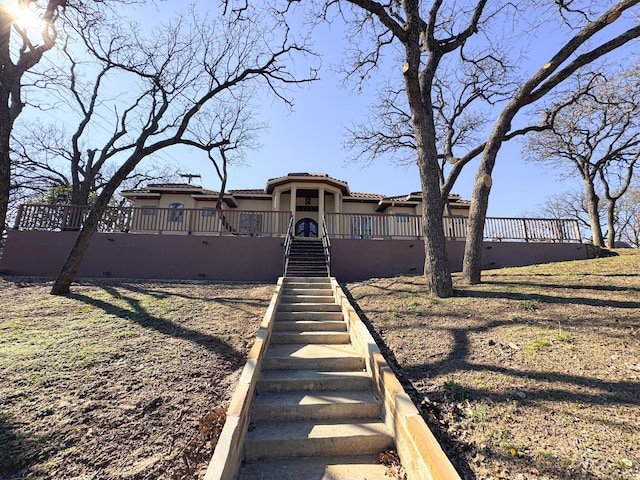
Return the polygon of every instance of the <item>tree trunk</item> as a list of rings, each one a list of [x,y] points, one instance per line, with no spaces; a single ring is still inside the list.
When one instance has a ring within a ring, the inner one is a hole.
[[[607,206],[607,248],[611,249],[615,248],[616,233],[615,224],[615,209],[616,203],[614,199],[610,199]]]
[[[107,208],[109,195],[104,201],[101,194],[98,200],[91,210],[72,248],[70,253],[51,290],[51,295],[63,295],[69,293],[70,286],[75,277],[90,243],[94,233],[96,232],[99,221]]]
[[[600,222],[600,218],[598,210],[599,204],[599,198],[595,191],[593,183],[590,179],[584,179],[587,208],[592,234],[592,242],[594,246],[604,247],[602,229]]]
[[[444,232],[443,217],[443,210],[444,206],[440,192],[438,174],[430,169],[428,161],[424,161],[419,165],[423,196],[423,206],[422,217],[425,254],[424,275],[427,279],[430,294],[443,298],[453,296],[453,288]]]
[[[499,150],[510,127],[511,121],[519,109],[519,100],[514,98],[497,120],[484,150],[476,176],[471,202],[463,262],[463,280],[469,284],[477,284],[481,282],[482,262],[482,245],[484,238],[484,228],[488,206],[489,196],[492,184],[492,173]]]
[[[121,166],[105,186],[95,203],[92,207],[88,216],[50,292],[53,295],[61,295],[68,294],[72,283],[76,275],[93,236],[97,229],[100,220],[109,204],[109,202],[118,187],[144,157],[139,154],[134,154]]]
[[[484,226],[488,205],[491,183],[491,175],[492,168],[486,168],[478,170],[472,195],[472,200],[469,213],[469,220],[465,245],[463,261],[463,278],[466,283],[471,284],[477,284],[481,282],[482,260],[482,246],[484,238]]]
[[[5,229],[6,223],[11,184],[11,162],[9,150],[10,136],[10,128],[8,118],[5,118],[4,112],[0,112],[0,117],[0,239]]]

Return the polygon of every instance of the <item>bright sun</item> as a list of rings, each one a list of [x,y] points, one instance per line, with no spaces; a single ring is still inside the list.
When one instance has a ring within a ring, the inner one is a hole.
[[[15,0],[14,1],[0,0],[0,9],[4,10],[13,19],[13,23],[19,28],[25,30],[42,30],[44,27],[44,23],[38,14],[38,13],[28,8],[21,8]]]

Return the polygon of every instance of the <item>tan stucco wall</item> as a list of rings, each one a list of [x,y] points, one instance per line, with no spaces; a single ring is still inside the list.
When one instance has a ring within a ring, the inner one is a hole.
[[[421,205],[410,206],[392,205],[383,212],[375,212],[378,205],[378,200],[367,201],[345,200],[340,192],[336,189],[325,187],[324,198],[324,213],[336,213],[335,200],[337,197],[339,202],[338,212],[348,214],[373,215],[421,215],[422,209]],[[154,206],[161,208],[168,208],[171,203],[182,203],[186,209],[195,208],[211,208],[215,206],[215,201],[196,201],[190,194],[168,193],[163,193],[161,199],[139,199],[133,201],[135,207]],[[281,187],[275,190],[274,195],[279,194],[279,203],[276,209],[280,211],[291,211],[291,188],[295,186],[297,195],[296,206],[305,206],[306,197],[302,191],[307,190],[319,190],[318,183],[307,184],[300,182],[296,182],[291,185],[287,185],[285,189]],[[231,210],[258,211],[274,211],[274,197],[264,199],[244,198],[238,194],[238,207]],[[319,223],[319,212],[296,211],[295,216],[296,222],[304,218],[310,218]],[[451,205],[451,215],[468,216],[468,207]],[[311,196],[310,201],[310,206],[320,209],[320,198]],[[230,209],[224,204],[223,209]]]
[[[272,199],[242,199],[238,201],[238,210],[261,211],[272,211]],[[281,210],[288,210],[288,204],[286,208],[281,208]]]

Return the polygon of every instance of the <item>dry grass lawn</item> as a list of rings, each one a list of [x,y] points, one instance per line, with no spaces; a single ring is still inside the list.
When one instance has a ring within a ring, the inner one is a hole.
[[[403,378],[432,428],[437,432],[464,478],[491,479],[561,479],[640,480],[640,252],[622,252],[616,257],[497,270],[484,273],[484,284],[473,286],[456,285],[456,297],[442,300],[425,295],[423,277],[376,279],[346,286]]]
[[[43,281],[6,277],[0,281],[0,382],[0,479],[192,479],[201,476],[211,456],[213,433],[222,420],[216,414],[227,402],[274,289],[273,285],[229,285],[198,283],[158,283],[104,281],[76,285],[68,297],[49,296],[50,283]]]
[[[616,257],[485,272],[483,285],[469,286],[457,285],[454,299],[437,299],[425,295],[422,277],[375,279],[346,286],[407,387],[465,479],[559,479],[640,480],[640,254]],[[220,407],[226,404],[275,286],[269,285],[108,281],[78,284],[67,298],[47,295],[51,284],[42,280],[6,277],[0,280],[0,479],[189,479],[201,477],[211,454]]]

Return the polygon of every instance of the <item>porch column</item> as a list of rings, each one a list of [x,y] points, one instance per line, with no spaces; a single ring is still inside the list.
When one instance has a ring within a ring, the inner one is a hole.
[[[281,192],[282,194],[281,190],[274,190],[273,195],[272,210],[277,212],[280,208]]]
[[[322,230],[322,225],[325,209],[325,191],[324,187],[320,187],[319,190],[318,213],[319,232],[323,231]]]
[[[334,220],[333,231],[335,236],[342,234],[340,230],[340,218],[338,214],[341,212],[341,205],[340,198],[341,194],[339,190],[334,191],[334,213],[335,211]]]
[[[296,205],[297,195],[297,188],[295,187],[291,187],[291,192],[290,209],[291,213],[294,217],[295,220]]]

